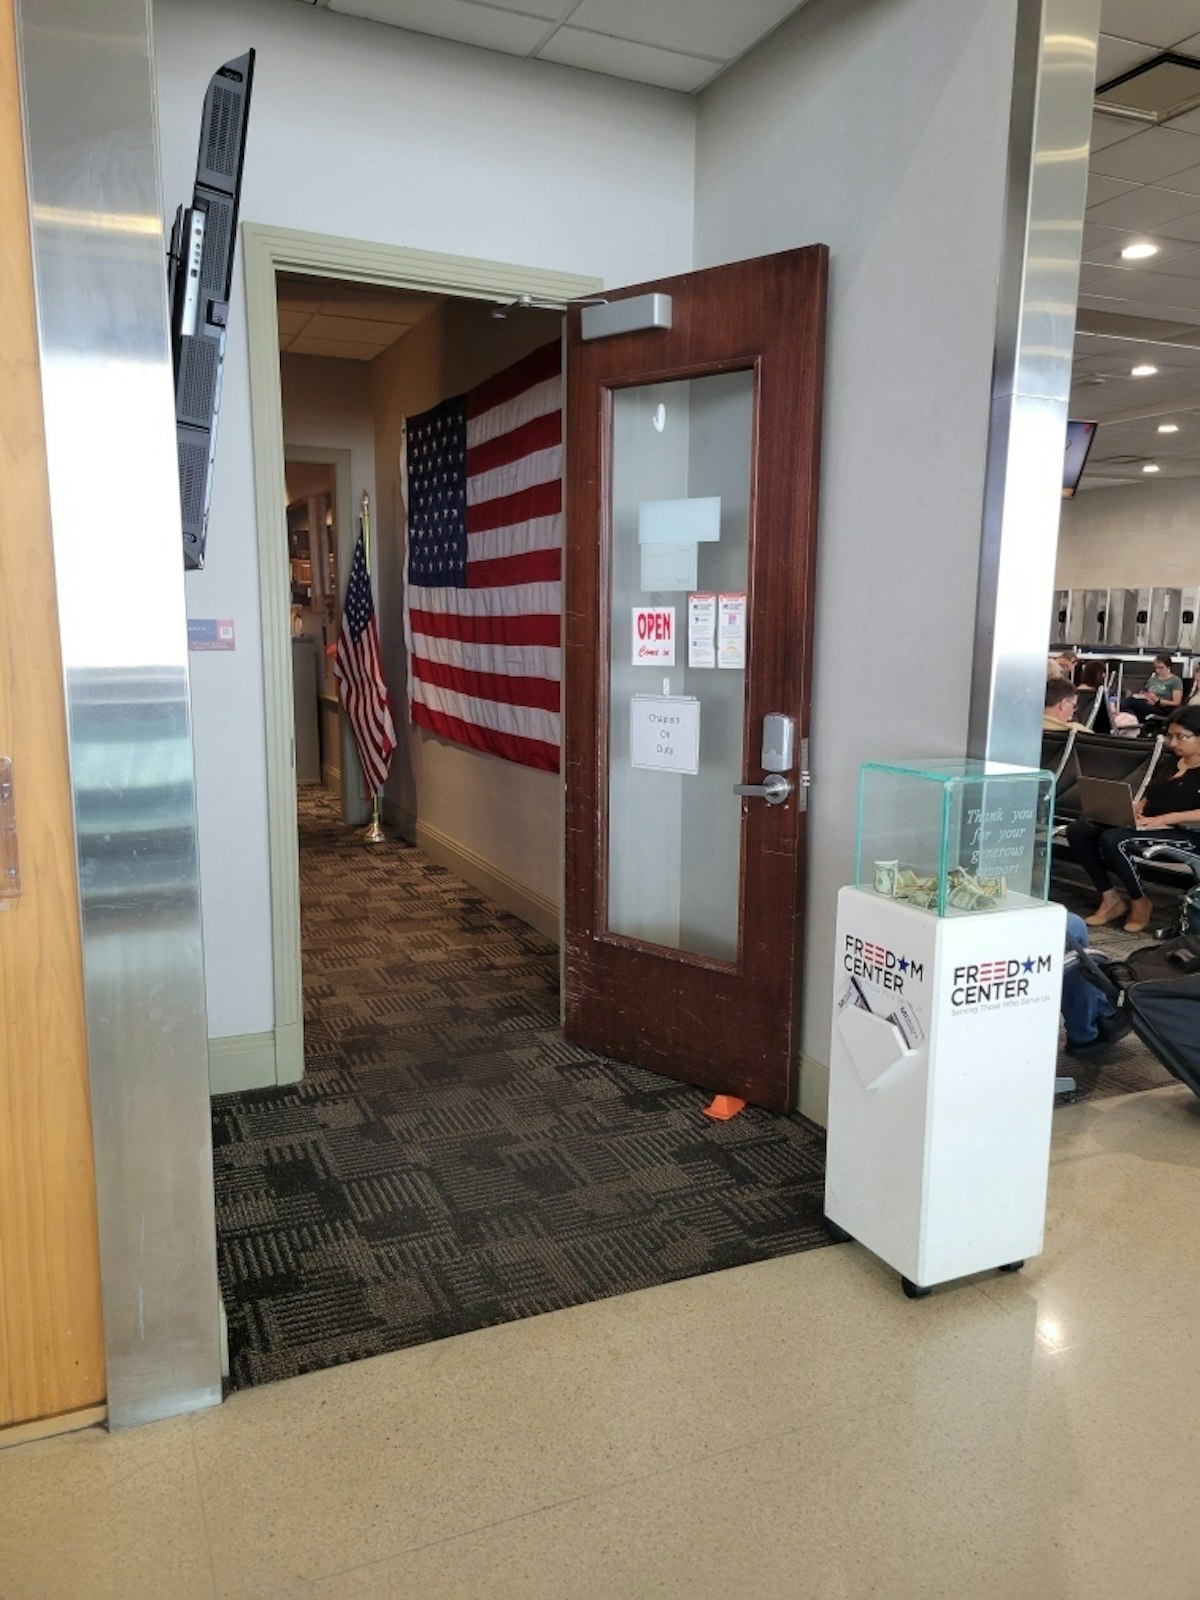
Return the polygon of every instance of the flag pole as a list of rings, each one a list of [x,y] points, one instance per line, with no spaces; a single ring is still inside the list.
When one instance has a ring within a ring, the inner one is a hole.
[[[362,833],[363,842],[372,843],[386,842],[387,836],[381,823],[381,811],[382,789],[377,789],[372,796],[372,811],[370,823]],[[372,562],[372,549],[369,494],[365,489],[361,496],[361,524],[368,581],[371,582]]]

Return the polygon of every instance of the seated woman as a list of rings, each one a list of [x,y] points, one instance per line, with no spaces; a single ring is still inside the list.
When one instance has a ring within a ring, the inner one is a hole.
[[[1153,671],[1144,689],[1127,695],[1122,702],[1120,709],[1136,716],[1140,721],[1152,713],[1161,714],[1181,704],[1183,697],[1183,684],[1181,679],[1174,674],[1170,655],[1160,654],[1154,657]]]
[[[1194,672],[1192,682],[1190,686],[1190,691],[1185,702],[1188,705],[1195,705],[1200,704],[1200,665],[1198,665]]]
[[[1124,931],[1138,934],[1147,928],[1153,907],[1144,893],[1138,871],[1140,847],[1151,843],[1168,843],[1179,849],[1200,853],[1200,706],[1187,706],[1173,712],[1166,735],[1171,757],[1164,757],[1162,776],[1155,778],[1135,806],[1136,828],[1108,827],[1084,817],[1069,822],[1065,833],[1075,860],[1083,867],[1101,894],[1101,904],[1087,922],[1089,926],[1101,926],[1124,919]],[[1113,888],[1114,876],[1121,887]]]

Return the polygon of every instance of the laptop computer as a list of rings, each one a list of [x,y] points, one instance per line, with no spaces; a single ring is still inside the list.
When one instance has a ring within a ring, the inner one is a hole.
[[[1078,790],[1083,815],[1106,826],[1135,827],[1134,798],[1133,788],[1128,782],[1095,778],[1080,774],[1078,781]]]

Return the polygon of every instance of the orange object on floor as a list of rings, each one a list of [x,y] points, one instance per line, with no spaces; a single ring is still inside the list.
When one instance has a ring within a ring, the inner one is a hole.
[[[746,1104],[745,1100],[727,1094],[716,1094],[710,1105],[703,1108],[703,1114],[715,1120],[729,1120],[743,1110]]]

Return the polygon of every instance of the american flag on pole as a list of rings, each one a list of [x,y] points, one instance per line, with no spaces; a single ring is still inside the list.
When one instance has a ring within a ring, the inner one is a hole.
[[[341,627],[335,655],[334,669],[369,788],[373,793],[382,787],[397,742],[388,690],[383,677],[370,577],[367,569],[364,536],[360,533],[355,549],[343,610]]]
[[[440,737],[537,769],[558,772],[560,749],[562,502],[562,402],[561,347],[556,340],[463,395],[452,398],[407,422],[408,546],[406,631],[409,648],[409,693],[412,721]]]

